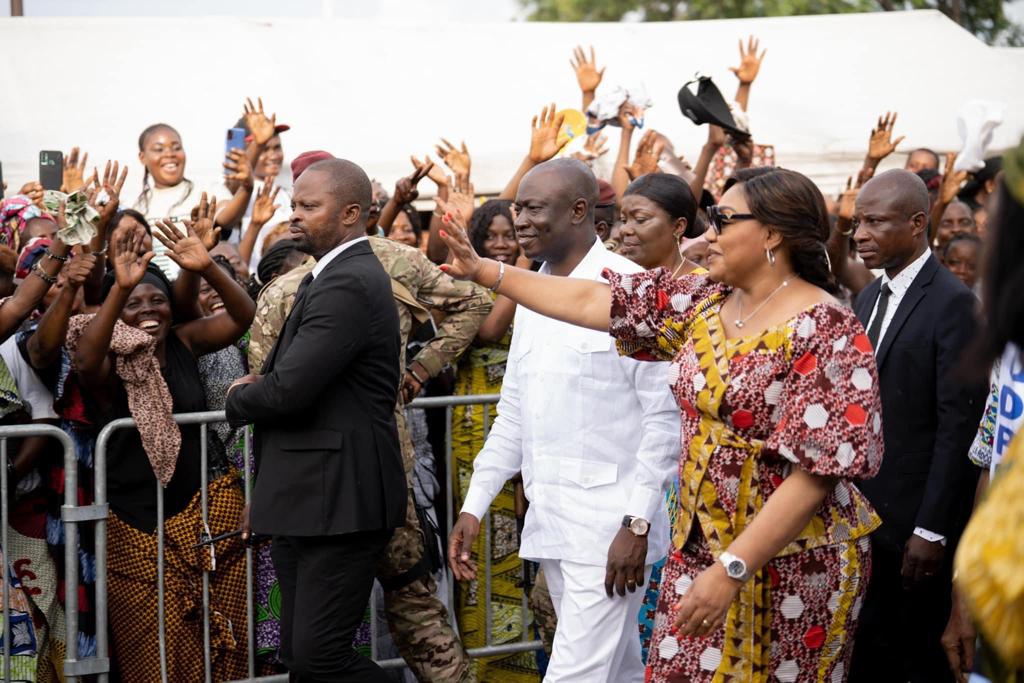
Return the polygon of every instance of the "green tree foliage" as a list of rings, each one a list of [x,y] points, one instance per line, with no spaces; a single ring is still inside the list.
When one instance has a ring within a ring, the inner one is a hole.
[[[937,9],[989,44],[1024,45],[1024,29],[1007,18],[1002,0],[520,0],[531,21],[619,21],[626,19],[649,21],[738,18],[917,9]]]

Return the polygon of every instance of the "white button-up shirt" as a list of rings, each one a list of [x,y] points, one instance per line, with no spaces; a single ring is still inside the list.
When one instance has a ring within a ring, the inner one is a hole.
[[[368,237],[364,235],[349,241],[341,243],[321,257],[311,271],[314,279],[326,268],[329,263],[346,250],[351,247],[361,242],[368,241]]]
[[[670,542],[664,492],[677,470],[680,451],[680,415],[669,388],[667,363],[638,361],[619,356],[610,335],[550,319],[520,306],[516,312],[512,342],[495,420],[483,450],[476,456],[470,487],[462,509],[481,520],[505,482],[521,470],[529,506],[521,539],[520,556],[530,559],[561,559],[604,566],[609,546],[627,514],[651,521],[647,563],[663,558]],[[603,281],[601,274],[605,267],[618,272],[641,272],[642,268],[605,248],[598,240],[569,277]]]

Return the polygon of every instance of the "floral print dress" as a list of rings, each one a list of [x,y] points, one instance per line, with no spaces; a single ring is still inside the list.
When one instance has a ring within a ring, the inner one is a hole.
[[[757,682],[846,681],[858,613],[867,588],[870,566],[868,535],[881,521],[851,480],[873,476],[880,466],[883,448],[877,375],[872,347],[851,310],[832,303],[815,304],[784,324],[738,339],[727,339],[718,312],[728,290],[699,274],[673,279],[664,269],[631,275],[605,273],[612,286],[611,331],[622,353],[640,359],[671,360],[669,381],[682,414],[682,445],[677,515],[673,514],[673,544],[665,567],[648,664],[647,680],[683,683],[730,681]],[[677,602],[700,572],[710,566],[751,521],[795,466],[836,483],[804,530],[741,588],[720,630],[705,637],[684,639],[670,632]]]

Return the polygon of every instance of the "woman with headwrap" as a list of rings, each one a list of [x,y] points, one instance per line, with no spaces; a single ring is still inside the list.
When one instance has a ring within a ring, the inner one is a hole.
[[[71,319],[66,343],[83,389],[87,409],[97,429],[118,418],[134,417],[139,428],[116,431],[110,441],[107,476],[111,513],[108,525],[110,621],[122,681],[159,681],[160,665],[157,638],[157,526],[162,520],[165,536],[165,616],[169,680],[200,680],[203,676],[203,640],[195,622],[202,613],[201,575],[204,568],[209,570],[212,664],[215,680],[232,680],[246,676],[244,547],[237,538],[195,549],[203,533],[215,535],[235,529],[244,501],[237,476],[225,476],[209,484],[208,527],[203,525],[200,507],[201,463],[200,427],[178,427],[171,414],[206,410],[196,357],[227,347],[244,334],[254,317],[254,304],[241,287],[210,259],[209,253],[190,228],[187,236],[165,221],[154,236],[167,248],[167,254],[179,267],[200,274],[219,294],[225,307],[213,315],[174,326],[170,286],[163,274],[149,265],[153,252],[143,250],[144,230],[119,228],[110,241],[112,272],[106,276],[104,301],[96,315]],[[156,486],[162,489],[165,514],[158,520]]]

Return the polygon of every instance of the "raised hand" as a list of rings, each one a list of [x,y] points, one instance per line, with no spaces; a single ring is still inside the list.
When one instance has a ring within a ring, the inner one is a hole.
[[[167,249],[167,256],[183,269],[199,273],[211,265],[212,261],[208,251],[201,239],[195,234],[192,221],[185,221],[187,234],[183,233],[171,222],[167,220],[158,220],[153,234]]]
[[[859,188],[854,186],[852,177],[849,177],[845,189],[839,197],[837,215],[840,220],[852,221],[855,211],[855,203],[859,192]]]
[[[441,167],[435,164],[429,156],[425,156],[422,162],[415,156],[410,156],[410,160],[414,168],[417,169],[425,165],[429,165],[429,169],[427,177],[436,184],[438,188],[447,187],[449,182],[449,178]]]
[[[444,138],[442,138],[441,143],[435,147],[437,153],[445,165],[456,175],[463,174],[469,176],[471,167],[471,158],[464,141],[461,142],[461,147],[457,148]]]
[[[637,148],[633,163],[626,169],[631,181],[648,174],[658,172],[659,168],[658,164],[664,144],[654,129],[646,131]]]
[[[86,184],[84,173],[86,168],[88,157],[88,153],[83,153],[80,158],[80,151],[78,147],[73,147],[68,155],[64,157],[63,170],[63,178],[61,187],[61,191],[69,194],[85,186]]]
[[[558,142],[558,134],[564,122],[564,115],[556,112],[555,104],[551,103],[543,109],[540,115],[533,117],[531,127],[531,142],[528,156],[533,163],[539,164],[549,160],[557,154],[562,146]]]
[[[607,140],[604,135],[599,132],[587,137],[582,150],[573,153],[573,157],[585,163],[590,163],[599,158],[608,152],[606,145]]]
[[[221,229],[215,226],[215,220],[217,213],[217,198],[215,197],[208,201],[207,192],[202,192],[199,205],[192,209],[190,226],[192,234],[198,238],[207,250],[213,249],[218,243]]]
[[[766,53],[766,49],[761,51],[760,55],[757,54],[760,42],[751,35],[748,40],[746,50],[742,39],[739,40],[740,63],[739,67],[730,67],[730,71],[734,73],[738,79],[741,85],[751,85],[757,77],[761,63]]]
[[[144,251],[144,243],[145,231],[140,225],[133,228],[120,228],[116,229],[110,240],[110,252],[109,259],[114,270],[116,283],[123,291],[129,292],[141,281],[145,274],[147,266],[154,255],[154,251]]]
[[[256,194],[251,215],[251,222],[260,225],[264,225],[270,221],[281,206],[275,203],[280,187],[275,186],[271,180],[266,180],[260,191]],[[207,246],[208,249],[213,247]]]
[[[589,60],[581,46],[577,46],[573,52],[573,58],[569,61],[575,72],[578,83],[581,91],[585,93],[594,93],[602,80],[606,68],[597,69],[594,48],[590,45],[590,53]]]
[[[483,261],[475,251],[466,231],[467,221],[457,210],[453,211],[450,204],[439,198],[437,201],[438,207],[444,214],[442,220],[446,227],[439,233],[442,239],[448,247],[451,260],[448,264],[441,265],[441,269],[453,277],[460,279],[475,279],[483,265]]]
[[[272,115],[268,118],[265,113],[261,97],[258,97],[258,106],[254,106],[250,98],[246,98],[246,102],[243,107],[244,111],[243,116],[247,127],[252,135],[255,142],[260,145],[264,145],[275,136],[276,117],[276,113]]]
[[[65,280],[67,286],[77,290],[88,280],[96,262],[96,255],[89,253],[79,253],[69,260],[62,270],[62,274]]]
[[[467,175],[463,174],[456,174],[454,181],[450,183],[450,190],[447,201],[448,209],[451,213],[459,215],[467,226],[468,225],[475,207],[475,195],[474,188]]]
[[[434,165],[429,159],[421,165],[416,166],[414,172],[409,176],[399,179],[396,183],[394,194],[392,198],[397,205],[400,206],[411,202],[418,198],[419,194],[417,186],[420,181],[429,174]]]
[[[101,181],[98,172],[94,168],[94,189],[98,195],[101,192],[106,194],[106,203],[94,206],[100,214],[100,226],[109,226],[109,222],[119,208],[119,196],[125,182],[128,171],[127,165],[122,168],[117,161],[108,161],[105,167]]]
[[[632,132],[635,127],[634,122],[636,111],[635,107],[627,101],[620,106],[618,114],[618,122],[623,131]]]
[[[873,128],[869,139],[868,160],[876,164],[892,153],[900,142],[904,140],[905,136],[901,136],[893,142],[892,135],[897,116],[897,112],[887,112],[884,116],[879,117],[877,126]]]
[[[947,205],[955,199],[968,175],[967,171],[954,171],[955,153],[947,153],[945,167],[940,188],[940,201]]]
[[[726,133],[722,127],[712,124],[708,124],[708,139],[706,144],[715,150],[726,144]]]
[[[227,155],[227,158],[223,165],[225,171],[225,180],[236,182],[243,186],[247,187],[251,190],[254,184],[253,174],[251,165],[244,151],[240,149],[230,149]]]

